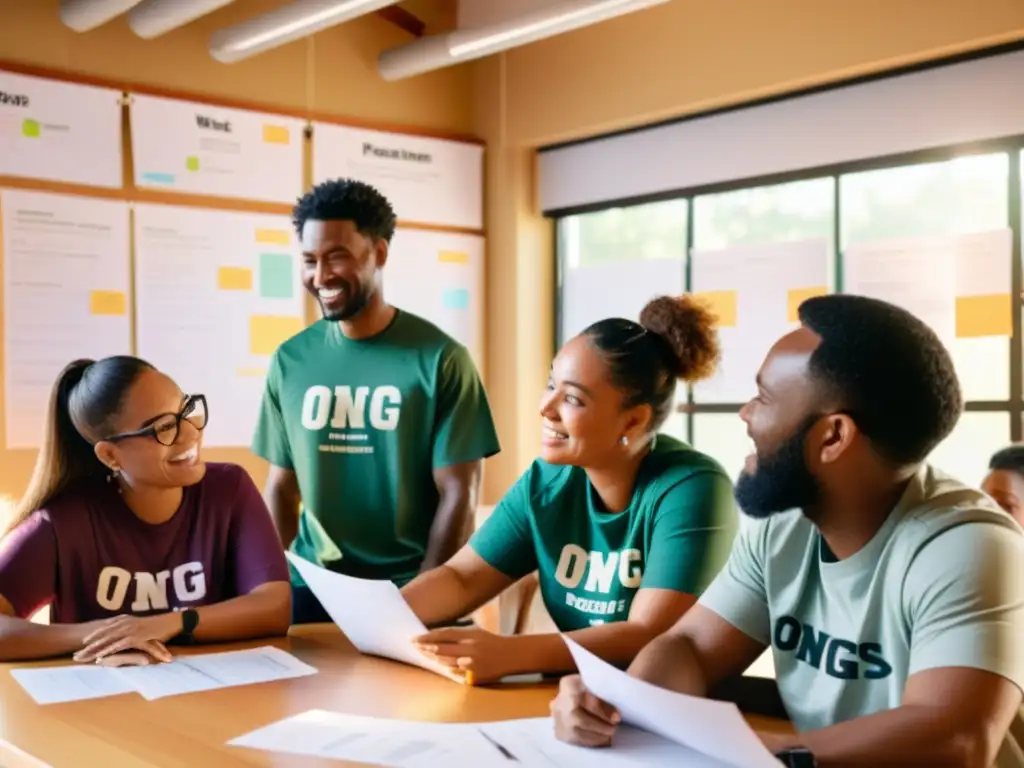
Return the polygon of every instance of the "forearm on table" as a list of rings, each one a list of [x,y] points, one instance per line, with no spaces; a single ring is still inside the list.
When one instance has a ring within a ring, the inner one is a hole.
[[[850,720],[825,728],[791,736],[772,736],[774,750],[801,745],[812,752],[821,768],[850,768],[867,765],[877,768],[901,768],[908,765],[926,765],[930,768],[982,768],[986,766],[984,733],[974,732],[963,722],[959,722],[945,713],[941,705],[906,705]]]
[[[198,608],[199,622],[194,632],[194,639],[200,642],[217,642],[283,635],[287,633],[291,619],[291,587],[285,582],[273,582],[261,586],[247,594],[218,603]]]
[[[569,638],[609,663],[623,668],[650,642],[656,631],[638,622],[621,621],[566,633]],[[575,669],[574,662],[566,644],[559,633],[510,636],[511,649],[509,655],[510,662],[517,668],[509,674],[546,673],[565,673]]]
[[[85,624],[42,624],[10,616],[0,615],[0,661],[11,661],[55,657],[70,654],[81,649],[89,629]]]

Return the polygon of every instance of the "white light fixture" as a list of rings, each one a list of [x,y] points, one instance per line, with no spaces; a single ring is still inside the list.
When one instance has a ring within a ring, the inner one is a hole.
[[[219,31],[211,37],[210,52],[215,59],[225,63],[235,62],[361,16],[391,5],[396,4],[397,0],[296,0],[287,5],[231,27]]]
[[[145,39],[152,39],[171,31],[234,2],[234,0],[143,0],[128,14],[128,24],[136,35]]]
[[[61,0],[59,13],[62,22],[71,29],[77,32],[86,32],[100,26],[126,12],[141,1],[139,0]]]
[[[380,54],[378,61],[378,70],[383,79],[390,81],[398,80],[461,62],[478,58],[630,13],[666,3],[671,0],[563,0],[554,6],[475,29],[458,30],[441,35],[428,36]]]

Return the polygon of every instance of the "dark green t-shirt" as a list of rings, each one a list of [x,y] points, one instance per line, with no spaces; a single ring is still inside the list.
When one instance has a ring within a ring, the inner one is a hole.
[[[281,345],[273,355],[252,451],[274,465],[295,471],[303,501],[298,534],[290,549],[307,560],[347,575],[405,583],[419,572],[439,500],[432,470],[491,456],[500,450],[486,395],[468,351],[433,324],[401,310],[387,329],[370,339],[348,340],[336,322],[321,320]],[[293,568],[292,583],[303,584]]]
[[[537,459],[506,495],[469,544],[487,563],[515,580],[537,570],[540,589],[547,610],[561,632],[627,619],[637,589],[658,587],[699,596],[726,562],[738,527],[738,516],[729,477],[713,459],[666,435],[658,435],[654,448],[642,462],[629,507],[620,513],[607,513],[582,468],[552,465]]]

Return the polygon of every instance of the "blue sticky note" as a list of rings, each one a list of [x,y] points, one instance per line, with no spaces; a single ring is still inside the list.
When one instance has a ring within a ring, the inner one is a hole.
[[[443,292],[442,299],[443,307],[447,309],[468,309],[469,305],[469,291],[465,289],[447,289]]]
[[[175,182],[175,175],[170,173],[156,172],[142,172],[142,177],[143,181],[158,184],[164,184],[173,185]]]

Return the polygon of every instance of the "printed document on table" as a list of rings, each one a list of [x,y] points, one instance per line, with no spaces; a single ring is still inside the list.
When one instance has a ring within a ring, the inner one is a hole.
[[[735,704],[684,695],[663,689],[635,678],[612,666],[563,635],[586,688],[596,696],[617,708],[624,723],[652,732],[737,768],[779,768],[780,763],[767,749],[746,722]]]
[[[114,669],[98,666],[74,665],[72,666],[50,667],[11,670],[11,675],[36,702],[41,705],[70,702],[118,695],[135,692],[129,682],[116,675]]]
[[[728,764],[716,760],[654,734],[627,726],[620,729],[611,748],[591,749],[566,744],[555,739],[551,718],[536,718],[484,723],[427,723],[358,716],[319,710],[313,710],[277,722],[230,741],[228,745],[273,752],[361,762],[405,768],[430,768],[434,766],[469,765],[479,768],[516,765],[522,768],[578,768],[581,764],[591,768],[637,766],[667,766],[693,768],[731,768]]]
[[[379,656],[402,662],[431,671],[458,682],[464,682],[462,677],[421,654],[413,644],[412,640],[428,631],[405,601],[397,587],[388,580],[369,580],[350,577],[327,570],[289,552],[287,557],[338,627],[361,653]]]
[[[260,648],[200,655],[180,656],[170,663],[133,667],[123,667],[113,670],[146,699],[151,700],[174,695],[295,678],[315,674],[317,670],[284,651],[271,646],[265,646]]]

